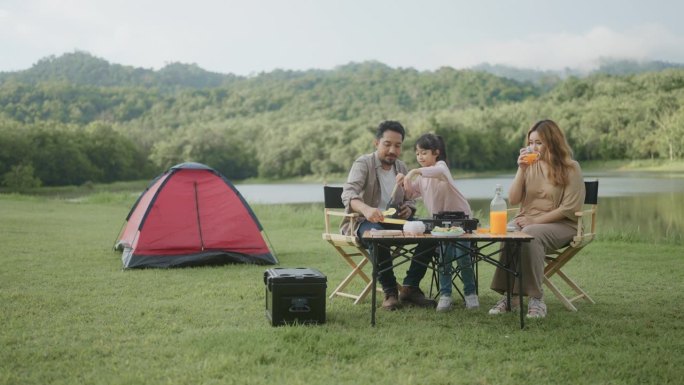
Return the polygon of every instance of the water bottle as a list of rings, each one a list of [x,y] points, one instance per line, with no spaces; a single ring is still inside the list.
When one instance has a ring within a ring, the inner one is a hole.
[[[503,197],[503,186],[497,183],[495,191],[495,195],[490,205],[490,232],[493,234],[506,234],[507,222],[507,204]]]

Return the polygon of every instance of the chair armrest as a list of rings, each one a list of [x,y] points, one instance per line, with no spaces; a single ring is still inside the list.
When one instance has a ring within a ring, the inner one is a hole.
[[[351,227],[354,229],[355,223],[360,216],[359,214],[354,212],[348,213],[343,210],[339,208],[325,208],[324,212],[325,214],[325,234],[331,233],[331,218],[335,217],[339,218],[340,217],[349,219]]]
[[[586,209],[588,210],[579,211],[574,213],[577,218],[577,233],[575,238],[572,243],[573,247],[577,247],[575,245],[585,244],[591,241],[594,238],[592,234],[587,242],[585,235],[588,235],[584,231],[583,220],[584,214],[590,214],[594,213],[592,209]],[[586,240],[586,243],[582,243],[585,242]]]
[[[591,208],[586,210],[580,211],[573,213],[577,216],[580,217],[584,215],[585,213],[587,214],[591,214],[592,212]]]
[[[356,218],[360,216],[358,213],[347,213],[339,211],[329,211],[328,214],[332,216],[345,217]]]

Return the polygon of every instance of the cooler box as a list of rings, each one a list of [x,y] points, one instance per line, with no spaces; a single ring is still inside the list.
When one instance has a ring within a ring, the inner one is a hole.
[[[295,323],[306,324],[314,324],[325,323],[326,313],[325,309],[326,299],[327,277],[317,270],[308,268],[271,268],[264,272],[266,307],[266,315],[273,326]]]

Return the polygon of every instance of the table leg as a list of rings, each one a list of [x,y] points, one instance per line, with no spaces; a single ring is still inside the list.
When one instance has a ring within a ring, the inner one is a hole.
[[[372,294],[371,307],[372,305],[371,314],[371,326],[375,326],[376,316],[377,285],[378,265],[377,266],[378,256],[378,244],[372,244],[372,254],[371,252],[372,260]]]
[[[522,272],[523,270],[521,265],[522,261],[522,242],[516,242],[516,253],[517,257],[516,266],[519,290],[520,329],[524,329],[524,320],[523,299],[523,289]]]
[[[471,249],[469,253],[471,264],[474,270],[475,278],[475,285],[476,293],[479,297],[479,264],[477,260],[477,256],[476,256],[479,251],[477,242],[471,242]]]
[[[506,258],[506,265],[503,266],[507,269],[506,278],[506,286],[507,288],[506,293],[507,303],[508,309],[512,309],[512,305],[511,294],[513,289],[513,285],[510,278],[512,271],[510,264],[510,258]],[[504,246],[500,246],[500,261],[503,256]]]

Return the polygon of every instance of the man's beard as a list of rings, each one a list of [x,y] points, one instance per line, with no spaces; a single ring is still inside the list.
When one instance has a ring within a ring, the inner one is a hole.
[[[396,158],[396,157],[389,159],[391,158],[384,157],[386,158],[381,159],[381,163],[386,165],[390,165],[391,166],[395,164]]]

